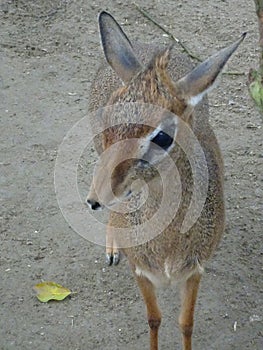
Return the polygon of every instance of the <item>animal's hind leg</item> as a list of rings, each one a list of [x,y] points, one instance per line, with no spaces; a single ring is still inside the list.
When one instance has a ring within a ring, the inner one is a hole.
[[[150,328],[150,350],[158,350],[158,333],[159,327],[161,323],[161,313],[158,306],[155,291],[155,287],[147,278],[143,276],[139,276],[135,274],[136,279],[145,303],[146,304],[147,312],[148,323]]]
[[[192,275],[183,283],[181,291],[181,310],[179,318],[179,323],[182,334],[183,350],[192,350],[192,335],[194,320],[194,311],[200,282],[201,278],[201,273],[196,273]]]

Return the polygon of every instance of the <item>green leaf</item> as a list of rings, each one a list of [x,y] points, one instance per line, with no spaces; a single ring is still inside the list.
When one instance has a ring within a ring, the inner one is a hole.
[[[50,300],[62,300],[66,298],[67,296],[71,294],[70,290],[54,282],[48,281],[44,282],[34,285],[34,289],[37,293],[37,298],[42,302],[47,302]]]
[[[252,82],[250,83],[249,88],[250,93],[257,106],[263,111],[263,87],[260,74],[258,72],[254,71],[251,77]]]

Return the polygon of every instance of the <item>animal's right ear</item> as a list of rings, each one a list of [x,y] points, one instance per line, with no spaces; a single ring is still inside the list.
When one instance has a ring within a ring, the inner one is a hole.
[[[105,57],[107,61],[116,73],[121,79],[124,83],[128,82],[133,78],[135,74],[139,72],[142,68],[141,64],[137,58],[134,52],[131,44],[125,33],[124,33],[119,25],[113,17],[109,13],[102,11],[99,15],[99,27],[101,39],[101,43],[104,51]]]
[[[232,44],[221,50],[216,53],[200,64],[194,69],[189,73],[175,83],[175,86],[178,96],[185,100],[187,104],[193,107],[199,103],[207,92],[213,88],[215,84],[216,78],[219,76],[228,60],[238,47],[245,37],[247,33],[244,33],[239,39]]]

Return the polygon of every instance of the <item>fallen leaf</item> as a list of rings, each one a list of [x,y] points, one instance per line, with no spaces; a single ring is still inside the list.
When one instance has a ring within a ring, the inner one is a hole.
[[[48,281],[44,282],[42,282],[35,285],[34,289],[37,293],[37,298],[42,302],[47,302],[50,300],[62,300],[72,293],[71,292],[70,290],[54,282]]]

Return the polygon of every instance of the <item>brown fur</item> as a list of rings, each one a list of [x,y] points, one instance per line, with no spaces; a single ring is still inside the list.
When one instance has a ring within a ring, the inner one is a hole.
[[[101,68],[93,85],[89,110],[93,111],[102,106],[112,106],[118,103],[138,102],[156,105],[173,113],[189,125],[199,142],[205,154],[209,174],[207,196],[200,217],[186,233],[181,233],[181,227],[192,198],[194,183],[190,163],[182,149],[176,147],[170,152],[170,156],[176,164],[180,177],[182,189],[182,198],[177,212],[171,223],[165,228],[161,234],[142,244],[121,249],[128,259],[147,307],[147,314],[150,331],[150,350],[158,350],[158,331],[161,321],[161,314],[157,304],[154,287],[165,286],[174,281],[179,281],[181,285],[182,305],[179,321],[182,333],[184,350],[191,350],[191,339],[193,324],[194,306],[204,264],[211,255],[217,246],[223,233],[225,220],[223,190],[223,163],[219,147],[215,136],[209,124],[207,100],[205,99],[194,110],[187,102],[184,89],[180,90],[181,83],[177,85],[176,81],[192,69],[192,65],[188,57],[180,52],[174,47],[162,50],[160,48],[148,45],[135,45],[134,50],[143,67],[139,72],[137,63],[135,75],[122,86],[121,82],[113,70]],[[113,191],[117,195],[121,194],[127,185],[127,178],[132,181],[142,175],[146,179],[152,179],[149,183],[149,196],[141,208],[131,213],[125,213],[111,212],[108,228],[108,241],[116,254],[117,246],[125,246],[125,238],[114,231],[114,227],[132,227],[150,219],[159,207],[163,189],[160,178],[155,170],[151,169],[136,173],[133,157],[136,151],[136,140],[133,147],[118,150],[111,156],[117,159],[125,152],[129,160],[122,162],[112,173],[111,183]],[[96,137],[96,146],[100,153],[119,141],[133,138],[141,140],[155,128],[145,125],[130,125],[128,120],[125,125],[111,127],[104,131],[101,137]],[[102,177],[96,189],[103,192],[103,169],[96,175]],[[185,136],[179,122],[177,138],[182,140]],[[109,107],[103,116],[105,120],[111,117],[111,111]],[[88,198],[96,198],[95,193],[92,189]],[[103,160],[110,168],[111,158]],[[121,63],[112,61],[115,69]],[[136,194],[132,197],[135,202],[138,198]],[[197,82],[192,82],[196,91]],[[148,64],[149,54],[153,57]],[[204,79],[207,86],[207,72]],[[153,119],[162,117],[153,115]],[[107,252],[112,252],[109,246]]]

